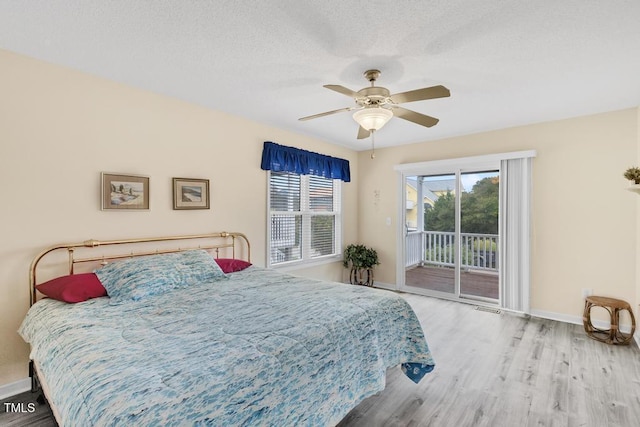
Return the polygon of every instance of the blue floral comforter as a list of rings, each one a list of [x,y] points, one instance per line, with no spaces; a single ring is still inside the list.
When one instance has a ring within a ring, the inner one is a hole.
[[[49,299],[41,300],[31,308],[18,332],[32,347],[31,358],[37,361],[63,426],[172,426],[195,425],[230,426],[333,426],[362,400],[384,388],[386,368],[401,365],[408,376],[417,382],[434,364],[418,320],[404,299],[388,291],[295,277],[256,266],[212,283],[203,283],[137,301],[115,304],[106,297],[77,304],[67,304]]]

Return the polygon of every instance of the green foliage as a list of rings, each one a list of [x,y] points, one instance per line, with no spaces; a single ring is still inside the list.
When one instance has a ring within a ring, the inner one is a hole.
[[[487,266],[490,268],[495,267],[495,260],[497,256],[497,247],[496,243],[488,240],[476,240],[473,244],[473,249],[466,246],[461,246],[461,256],[460,260],[462,265],[471,265],[484,266],[482,259],[486,258]],[[456,245],[448,245],[441,247],[428,249],[425,255],[426,262],[439,260],[444,262],[446,259],[449,263],[453,264],[455,257]]]
[[[463,192],[461,198],[461,232],[466,233],[497,234],[498,230],[499,194],[499,187],[497,178],[487,177],[477,182],[473,187],[471,192]]]
[[[456,245],[447,245],[441,248],[432,248],[428,250],[425,255],[425,258],[427,261],[432,260],[443,260],[448,259],[452,264],[455,257],[455,253]],[[466,265],[471,264],[473,260],[472,261],[473,252],[467,249],[469,248],[463,246],[461,249],[461,264]]]
[[[473,243],[473,247],[476,252],[478,251],[482,251],[486,250],[488,253],[489,251],[496,252],[497,250],[497,246],[496,242],[491,240],[492,239],[475,239]]]
[[[433,208],[425,211],[425,229],[430,231],[455,232],[455,195],[449,191],[447,193],[440,196],[434,204]]]
[[[470,192],[462,192],[461,197],[461,232],[465,233],[498,234],[499,188],[498,177],[487,177],[477,182]],[[434,231],[453,232],[455,228],[455,197],[452,192],[448,192],[438,198],[434,204],[433,208],[425,211],[425,230]]]
[[[371,268],[379,264],[377,251],[360,244],[350,244],[345,249],[344,254],[343,265],[347,268],[351,266],[353,268]]]
[[[635,184],[640,184],[640,168],[636,167],[631,167],[626,170],[623,175],[626,179],[634,181]]]

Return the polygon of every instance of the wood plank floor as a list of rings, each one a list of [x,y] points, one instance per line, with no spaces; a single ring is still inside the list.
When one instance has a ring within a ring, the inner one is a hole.
[[[388,370],[386,390],[365,400],[345,417],[338,427],[406,426],[461,427],[469,426],[508,427],[542,426],[640,427],[640,352],[634,343],[630,346],[610,346],[587,338],[581,326],[534,318],[529,319],[508,314],[497,314],[476,310],[470,305],[409,294],[403,294],[415,310],[423,326],[437,366],[417,385],[408,380],[397,367]],[[0,407],[0,426],[55,426],[47,406],[38,406],[33,414],[6,413],[4,402],[33,402],[34,398],[29,392],[3,401]]]
[[[405,284],[409,286],[449,293],[454,294],[454,277],[455,271],[451,268],[447,268],[431,266],[417,266],[407,270],[405,274]],[[497,273],[493,274],[489,272],[469,270],[462,270],[460,277],[460,285],[461,293],[469,295],[495,299],[499,298],[499,279]]]
[[[388,370],[386,390],[365,400],[340,423],[338,427],[375,426],[429,426],[440,427],[483,426],[492,427],[539,426],[640,427],[640,352],[634,342],[631,346],[610,346],[587,338],[581,326],[534,318],[525,318],[509,314],[496,314],[477,310],[471,305],[405,294],[421,321],[436,362],[436,368],[416,386],[397,369]]]
[[[24,426],[35,427],[57,427],[57,424],[49,407],[46,402],[41,404],[36,401],[39,393],[26,392],[0,401],[0,426],[5,427],[20,427]],[[15,405],[12,407],[7,407],[5,403]]]

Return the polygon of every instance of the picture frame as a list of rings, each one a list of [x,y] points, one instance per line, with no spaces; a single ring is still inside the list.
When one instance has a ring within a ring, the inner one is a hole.
[[[203,209],[210,209],[210,198],[209,179],[183,178],[173,178],[173,210],[180,210]]]
[[[101,172],[101,210],[118,210],[122,211],[137,210],[150,210],[150,179],[148,176],[128,174],[111,173]]]

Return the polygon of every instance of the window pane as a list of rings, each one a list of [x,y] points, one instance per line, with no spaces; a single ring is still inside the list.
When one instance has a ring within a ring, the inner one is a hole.
[[[312,258],[331,254],[335,253],[335,216],[331,215],[317,215],[311,217],[311,235],[310,239],[311,255]]]
[[[322,211],[329,212],[333,211],[334,196],[333,191],[333,180],[321,177],[311,176],[309,178],[309,196],[310,202],[309,206],[311,211]]]
[[[341,182],[321,177],[307,175],[301,176],[285,172],[271,172],[269,180],[269,258],[269,265],[277,265],[292,262],[309,260],[319,257],[336,254],[340,251],[341,239],[340,216],[341,209],[340,202]]]
[[[273,211],[287,211],[291,212],[300,211],[301,183],[300,176],[284,172],[272,172],[270,182],[270,209]]]
[[[461,232],[465,233],[498,234],[499,190],[499,171],[482,171],[478,172],[468,172],[460,174],[463,186],[463,191],[461,194]]]
[[[279,215],[275,214],[271,216],[271,243],[270,258],[271,264],[275,264],[289,261],[302,260],[301,231],[302,233],[302,217],[299,215]]]

